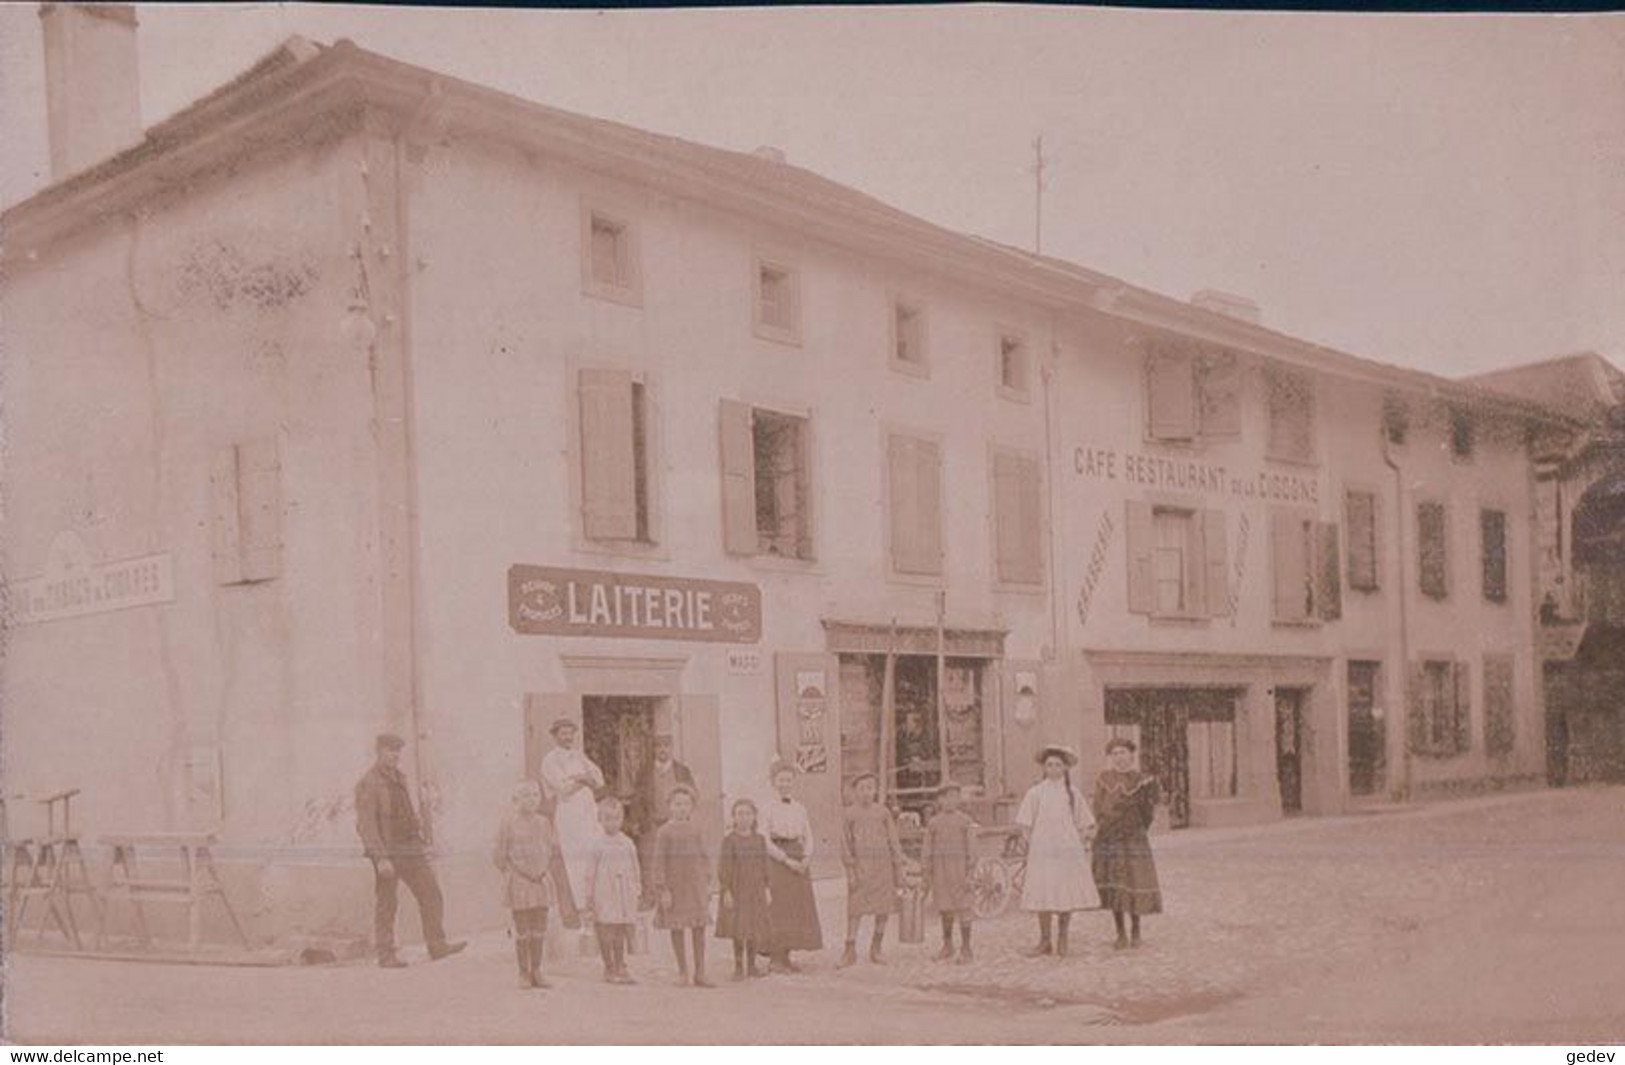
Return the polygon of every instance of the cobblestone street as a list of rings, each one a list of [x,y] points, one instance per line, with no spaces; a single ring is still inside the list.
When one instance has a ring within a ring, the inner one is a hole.
[[[1147,921],[1145,947],[1113,951],[1109,915],[1086,913],[1075,919],[1072,958],[1022,958],[1035,935],[1030,917],[1015,913],[977,926],[975,964],[936,963],[937,927],[928,920],[926,944],[888,944],[888,965],[837,970],[840,908],[832,894],[823,907],[830,948],[806,959],[807,973],[703,992],[670,988],[670,959],[662,936],[632,966],[643,987],[604,989],[586,957],[554,965],[560,989],[541,995],[509,992],[508,955],[500,938],[483,936],[464,959],[387,974],[360,965],[313,969],[214,969],[17,956],[8,974],[8,1021],[14,1039],[51,1042],[378,1041],[876,1042],[916,1040],[931,1031],[939,1041],[1497,1041],[1625,1038],[1625,914],[1625,788],[1527,793],[1350,817],[1168,835],[1155,839],[1168,913]],[[714,944],[712,976],[726,976],[725,944]],[[775,1027],[762,1029],[757,1006],[771,1003]]]

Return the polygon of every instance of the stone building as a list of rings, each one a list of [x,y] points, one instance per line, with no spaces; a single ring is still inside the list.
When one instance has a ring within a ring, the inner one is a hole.
[[[1169,787],[1173,825],[1340,811],[1357,802],[1539,781],[1544,764],[1534,633],[1531,436],[1578,425],[1545,403],[1357,358],[1266,329],[1246,301],[1213,293],[1178,301],[1073,265],[947,231],[792,165],[775,151],[725,152],[551,109],[361,50],[292,39],[230,83],[144,133],[110,125],[39,193],[4,212],[4,322],[9,416],[5,774],[12,795],[79,786],[91,830],[214,829],[258,938],[365,930],[369,879],[353,834],[349,795],[378,730],[400,731],[444,869],[454,927],[497,923],[485,848],[514,780],[537,769],[553,718],[576,718],[614,790],[627,790],[660,732],[700,779],[704,824],[716,831],[725,797],[761,792],[773,757],[792,759],[829,856],[846,779],[878,768],[894,801],[916,808],[946,776],[970,786],[985,819],[1004,818],[1041,742],[1081,744],[1091,776],[1107,733],[1133,731]],[[75,127],[73,25],[95,29],[99,48],[134,49],[135,21],[54,4],[53,120]],[[104,82],[135,66],[94,63]]]

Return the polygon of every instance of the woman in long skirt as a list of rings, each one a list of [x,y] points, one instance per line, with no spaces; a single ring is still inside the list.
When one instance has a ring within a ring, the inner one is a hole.
[[[552,817],[556,841],[566,872],[566,884],[573,903],[585,910],[585,869],[603,834],[595,791],[605,784],[603,772],[577,746],[580,730],[573,719],[560,718],[549,727],[556,746],[544,756],[540,768],[544,794],[554,804]]]
[[[1105,746],[1110,767],[1098,776],[1093,795],[1093,810],[1099,822],[1094,840],[1093,873],[1103,906],[1112,910],[1116,922],[1116,949],[1140,945],[1140,917],[1162,912],[1160,889],[1148,835],[1159,796],[1158,780],[1134,767],[1136,747],[1131,740],[1116,737]],[[1125,934],[1125,915],[1132,921],[1131,934]]]
[[[1068,771],[1078,763],[1077,754],[1067,747],[1049,746],[1040,751],[1036,758],[1043,768],[1043,778],[1028,790],[1015,817],[1027,846],[1027,863],[1021,902],[1021,909],[1038,914],[1040,941],[1028,954],[1066,956],[1071,912],[1097,906],[1085,840],[1094,830],[1094,819],[1085,800],[1072,787]],[[1052,927],[1058,920],[1058,935],[1052,940]]]
[[[771,772],[771,780],[776,796],[764,806],[761,821],[770,859],[769,882],[771,925],[770,950],[774,971],[799,972],[790,957],[792,950],[820,950],[823,945],[819,918],[810,875],[813,836],[806,808],[793,797],[796,769],[787,763],[775,762]]]

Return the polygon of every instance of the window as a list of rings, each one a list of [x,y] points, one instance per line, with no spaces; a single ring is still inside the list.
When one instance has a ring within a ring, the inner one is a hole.
[[[588,294],[636,306],[641,299],[639,262],[635,228],[628,222],[597,209],[589,208],[584,211],[583,238],[584,272],[584,289]]]
[[[943,573],[943,528],[940,445],[932,441],[893,434],[888,440],[889,491],[892,565],[895,572],[906,574],[934,575]]]
[[[1505,511],[1484,508],[1480,513],[1482,584],[1482,593],[1485,599],[1492,602],[1503,603],[1507,601],[1507,532]]]
[[[993,457],[994,495],[994,523],[997,579],[1002,582],[1035,585],[1041,583],[1043,575],[1042,555],[1043,531],[1040,464],[1037,457],[998,450]]]
[[[1349,789],[1353,795],[1372,795],[1381,793],[1386,786],[1386,725],[1382,699],[1381,666],[1379,662],[1351,660],[1347,663]]]
[[[1266,452],[1269,458],[1310,463],[1315,457],[1314,427],[1314,396],[1312,380],[1305,374],[1276,367],[1267,374],[1268,392],[1268,438]]]
[[[1449,591],[1448,568],[1448,515],[1444,504],[1436,502],[1421,502],[1417,510],[1417,533],[1420,589],[1423,595],[1436,600],[1446,599]]]
[[[1411,679],[1409,744],[1413,753],[1436,756],[1452,756],[1470,749],[1470,676],[1466,664],[1444,659],[1424,660],[1414,665]]]
[[[1516,738],[1515,730],[1514,659],[1509,654],[1486,654],[1483,660],[1485,750],[1491,756],[1503,757],[1513,752]]]
[[[927,344],[925,311],[922,305],[897,299],[893,307],[893,336],[892,367],[908,372],[923,375],[927,372]]]
[[[1388,442],[1395,446],[1401,446],[1406,443],[1409,427],[1409,411],[1403,400],[1394,395],[1385,395],[1383,401],[1383,431]]]
[[[1146,361],[1146,380],[1148,436],[1152,439],[1171,442],[1188,442],[1203,438],[1237,436],[1240,432],[1240,382],[1239,363],[1233,354],[1226,352],[1197,352],[1184,346],[1163,344],[1149,352]]]
[[[1024,338],[1016,334],[1002,333],[998,336],[998,365],[1000,394],[1012,399],[1025,400],[1029,398],[1031,390],[1030,375],[1031,371],[1028,347]]]
[[[1224,799],[1236,797],[1238,793],[1237,750],[1234,698],[1217,700],[1196,699],[1189,705],[1186,737],[1188,748],[1191,798]]]
[[[755,324],[758,335],[789,343],[800,343],[800,317],[799,274],[791,268],[780,263],[759,260],[757,264],[755,300]]]
[[[1374,492],[1350,489],[1345,493],[1345,520],[1348,544],[1347,579],[1349,588],[1360,591],[1376,591],[1379,586],[1377,499]]]
[[[1228,590],[1225,513],[1158,506],[1131,500],[1127,503],[1128,577],[1129,611],[1164,618],[1192,618],[1226,616],[1232,611]]]
[[[650,525],[647,397],[644,384],[627,371],[583,369],[579,377],[583,533],[589,540],[652,543]]]
[[[1475,425],[1471,417],[1466,411],[1452,407],[1449,417],[1451,454],[1455,460],[1464,462],[1472,460],[1475,447]]]
[[[1317,620],[1334,620],[1341,615],[1341,586],[1337,526],[1333,523],[1320,523],[1311,516],[1289,511],[1279,511],[1272,514],[1271,525],[1273,576],[1273,617],[1277,622],[1302,623]]]
[[[724,547],[730,554],[775,556],[808,560],[814,558],[810,502],[810,466],[807,418],[758,409],[737,401],[723,400],[720,407],[724,514]]]
[[[216,453],[211,474],[213,558],[216,580],[223,585],[270,580],[280,575],[282,505],[280,464],[275,440],[263,439],[226,446]]]

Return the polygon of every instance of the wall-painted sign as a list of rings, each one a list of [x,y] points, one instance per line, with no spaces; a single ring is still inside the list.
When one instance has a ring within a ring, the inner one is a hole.
[[[1077,601],[1076,607],[1080,625],[1087,625],[1092,601],[1107,564],[1107,556],[1115,525],[1111,510],[1102,513],[1094,546]]]
[[[72,532],[59,535],[50,546],[44,574],[17,582],[11,593],[12,622],[23,626],[173,601],[175,597],[171,554],[162,553],[108,563],[93,563],[84,542]]]
[[[1318,483],[1314,478],[1276,470],[1234,471],[1223,465],[1130,451],[1080,446],[1074,450],[1074,472],[1090,479],[1121,482],[1141,486],[1288,503],[1318,504]]]
[[[762,660],[761,652],[753,648],[730,648],[726,653],[727,668],[730,674],[752,676],[759,674],[761,670]]]
[[[511,627],[520,634],[665,639],[750,644],[760,640],[762,613],[760,589],[754,584],[695,580],[599,571],[568,570],[518,564],[509,568],[509,607]]]

